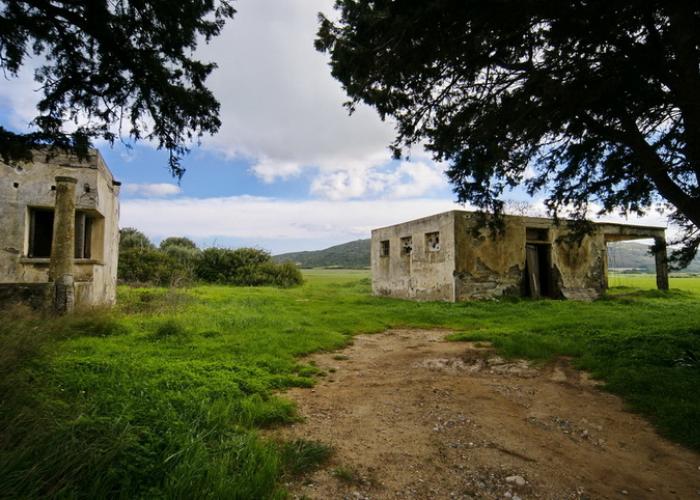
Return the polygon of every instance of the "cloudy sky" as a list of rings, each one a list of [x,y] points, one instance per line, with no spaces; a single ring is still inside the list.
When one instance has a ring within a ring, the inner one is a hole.
[[[373,110],[361,107],[350,117],[341,104],[346,100],[339,83],[331,78],[325,55],[316,52],[313,45],[319,11],[332,15],[333,0],[236,0],[237,14],[218,39],[200,49],[202,59],[216,61],[219,66],[208,82],[221,104],[222,130],[215,136],[207,139],[184,160],[187,171],[179,186],[166,170],[167,155],[143,143],[128,151],[122,144],[100,149],[115,177],[123,182],[121,227],[137,227],[156,241],[171,235],[186,235],[205,245],[234,246],[257,246],[276,252],[317,249],[355,239],[369,237],[369,229],[456,208],[454,197],[442,172],[445,166],[437,165],[420,150],[413,150],[410,162],[393,161],[387,147],[393,138],[392,125],[381,121]],[[17,79],[6,81],[0,87],[0,123],[22,131],[35,114],[36,87],[29,68]],[[659,216],[628,222],[665,224]],[[511,198],[524,199],[516,191]]]

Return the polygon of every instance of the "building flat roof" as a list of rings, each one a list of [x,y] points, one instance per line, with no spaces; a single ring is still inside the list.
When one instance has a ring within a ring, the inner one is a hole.
[[[442,212],[419,218],[373,229],[376,230],[386,229],[407,224],[420,222],[448,214],[452,213],[473,215],[479,213],[475,211],[461,210],[456,209]],[[651,226],[613,222],[597,221],[590,221],[599,226],[614,226],[620,228],[640,229],[659,231],[665,231],[666,227],[660,226]],[[517,215],[504,214],[504,217],[521,219],[527,222],[550,225],[555,224],[555,219],[546,217],[521,216]],[[558,218],[559,223],[564,222],[572,221],[573,219]]]

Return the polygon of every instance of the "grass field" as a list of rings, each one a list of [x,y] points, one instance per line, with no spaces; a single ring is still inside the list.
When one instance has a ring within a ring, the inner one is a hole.
[[[202,286],[189,289],[119,288],[119,306],[113,311],[93,311],[44,322],[20,310],[4,312],[0,328],[0,490],[5,497],[246,498],[284,497],[282,478],[311,467],[329,453],[321,442],[272,443],[261,438],[257,429],[288,423],[296,419],[294,406],[275,394],[289,386],[311,386],[323,372],[299,360],[299,355],[321,349],[336,349],[352,341],[352,335],[401,326],[452,328],[454,340],[473,339],[489,340],[507,356],[525,356],[545,361],[559,355],[573,356],[575,363],[605,381],[607,389],[623,396],[631,408],[646,414],[664,435],[700,451],[700,366],[694,356],[700,357],[700,278],[672,278],[670,293],[656,292],[653,277],[620,275],[611,278],[613,288],[607,298],[591,303],[515,300],[460,304],[408,302],[370,296],[369,272],[309,270],[303,286],[290,289]]]

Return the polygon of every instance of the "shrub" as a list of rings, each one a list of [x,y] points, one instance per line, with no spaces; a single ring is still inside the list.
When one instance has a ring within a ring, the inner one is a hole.
[[[198,248],[195,242],[188,238],[184,237],[169,237],[160,242],[160,249],[165,250],[171,247],[179,247],[193,250],[197,250]]]
[[[146,235],[134,228],[127,227],[120,230],[120,235],[119,248],[120,252],[129,249],[153,249],[154,245],[150,241]]]
[[[118,277],[121,282],[167,286],[174,286],[191,283],[194,279],[196,264],[200,252],[193,240],[183,237],[170,237],[162,241],[158,250],[144,234],[132,228],[126,228],[121,231]]]
[[[269,253],[263,250],[251,248],[241,248],[236,250],[217,248],[210,248],[203,251],[197,263],[196,276],[203,281],[215,283],[249,286],[272,285],[286,287],[302,284],[303,279],[299,270],[292,263],[278,264],[273,262]]]
[[[208,283],[214,283],[245,286],[253,286],[270,285],[282,287],[289,287],[301,284],[303,280],[301,273],[293,263],[289,262],[278,264],[273,261],[269,252],[253,248],[228,249],[211,248],[200,251],[192,241],[186,238],[170,237],[161,243],[160,248],[131,246],[120,251],[120,257],[118,275],[120,281],[126,283],[165,286],[175,286],[189,283],[198,280]]]
[[[201,254],[201,251],[195,247],[171,244],[164,247],[161,244],[161,251],[165,253],[172,262],[176,264],[175,270],[177,271],[177,276],[171,277],[171,281],[175,278],[188,283],[194,281],[197,264]]]
[[[261,266],[268,279],[270,284],[281,287],[286,288],[299,285],[303,283],[303,277],[300,270],[294,263],[288,261],[280,264],[269,262]]]
[[[118,275],[120,282],[157,285],[162,286],[180,285],[185,282],[189,282],[193,279],[194,266],[189,266],[168,253],[153,249],[146,249],[132,248],[120,252]]]

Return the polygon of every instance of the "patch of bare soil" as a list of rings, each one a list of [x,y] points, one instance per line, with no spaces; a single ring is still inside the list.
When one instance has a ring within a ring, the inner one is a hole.
[[[570,368],[565,359],[548,366],[534,366],[525,361],[506,361],[487,349],[468,344],[444,341],[445,331],[395,330],[381,334],[356,336],[354,344],[340,352],[316,354],[310,357],[329,374],[312,389],[291,389],[284,394],[297,402],[304,421],[274,432],[281,438],[320,440],[336,448],[331,461],[321,469],[288,485],[294,496],[319,499],[496,498],[513,500],[531,498],[573,499],[592,498],[700,498],[700,456],[658,436],[647,421],[625,410],[620,399],[597,389],[587,376]]]

